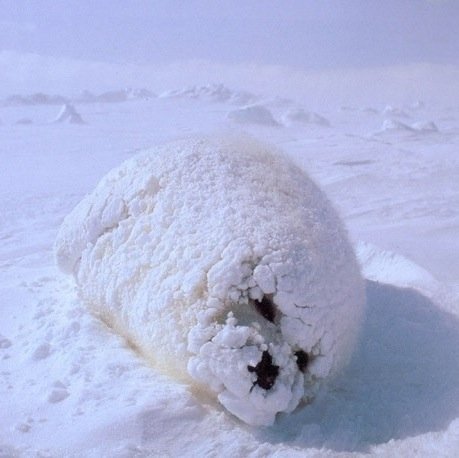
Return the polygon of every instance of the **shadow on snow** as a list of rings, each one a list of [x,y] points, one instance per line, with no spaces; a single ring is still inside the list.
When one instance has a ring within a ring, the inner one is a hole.
[[[268,442],[282,442],[301,447],[324,447],[338,451],[367,451],[369,446],[433,431],[444,430],[453,419],[459,416],[459,360],[457,353],[459,346],[459,319],[438,308],[434,303],[416,291],[367,281],[367,311],[360,342],[348,367],[312,404],[290,415],[281,416],[275,426],[262,431],[261,439]]]

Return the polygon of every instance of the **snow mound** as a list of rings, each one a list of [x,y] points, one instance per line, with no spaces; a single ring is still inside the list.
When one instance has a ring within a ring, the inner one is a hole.
[[[262,105],[251,105],[246,107],[231,111],[228,115],[228,118],[238,123],[243,124],[255,124],[267,126],[281,126],[274,118],[270,110]]]
[[[330,121],[324,117],[314,112],[309,112],[301,108],[289,111],[285,116],[286,123],[311,124],[323,126],[330,126]]]
[[[378,114],[379,112],[376,108],[369,106],[365,107],[364,106],[361,110],[361,112],[368,114],[374,115],[372,114]]]
[[[67,103],[64,104],[54,122],[57,123],[61,123],[66,122],[74,124],[85,124],[80,114],[76,110],[73,105]]]
[[[42,105],[58,105],[63,104],[68,102],[68,99],[66,97],[59,95],[53,95],[42,93],[36,93],[24,96],[15,94],[8,97],[3,100],[0,105],[7,106],[19,106]]]
[[[130,88],[126,90],[128,95],[128,99],[144,99],[146,100],[151,99],[156,97],[155,93],[145,88],[135,89],[137,88]]]
[[[356,254],[361,266],[362,275],[369,280],[386,284],[401,288],[410,288],[422,294],[435,302],[437,306],[447,312],[452,313],[457,315],[457,295],[451,289],[440,282],[429,272],[411,260],[399,254],[390,251],[386,251],[368,242],[358,242],[356,249]]]
[[[90,92],[86,90],[82,92],[80,96],[76,100],[80,103],[120,103],[125,102],[131,100],[140,100],[138,99],[148,100],[155,97],[155,94],[147,89],[143,88],[139,89],[129,88],[124,88],[126,89],[114,90],[105,92],[97,95]]]
[[[428,122],[417,122],[410,125],[396,120],[390,119],[386,119],[383,124],[380,130],[375,133],[378,134],[390,133],[409,134],[430,134],[439,132],[439,130],[435,123],[430,121]]]
[[[213,102],[226,102],[230,99],[232,95],[232,91],[228,89],[228,88],[221,84],[211,84],[213,85],[193,86],[181,89],[168,91],[162,94],[160,97],[165,98],[181,98],[202,99],[207,100]]]
[[[236,105],[244,105],[256,102],[259,98],[252,93],[245,91],[234,91],[221,84],[209,84],[211,85],[193,86],[176,90],[167,91],[160,95],[161,98],[186,98],[203,100],[216,103],[228,103]]]
[[[416,101],[410,105],[410,109],[413,110],[421,110],[425,108],[425,104],[422,100],[418,100]]]
[[[384,116],[397,117],[407,118],[410,116],[405,111],[399,108],[388,105],[384,109],[382,113]]]
[[[247,91],[234,91],[232,94],[230,100],[229,98],[229,103],[240,106],[248,105],[256,103],[259,99],[259,96]]]
[[[430,121],[420,121],[422,122],[417,122],[412,124],[411,127],[415,130],[422,133],[434,133],[439,132],[439,130],[437,126],[434,122]]]
[[[362,319],[364,288],[357,262],[340,220],[325,196],[305,174],[281,155],[249,139],[200,139],[183,141],[151,149],[130,159],[104,177],[94,191],[81,202],[63,222],[55,244],[56,260],[61,269],[74,275],[82,299],[91,311],[128,340],[154,365],[168,374],[196,384],[206,392],[213,392],[226,409],[250,425],[268,425],[274,422],[277,412],[292,412],[301,401],[311,401],[323,381],[335,375],[349,360]]]
[[[33,121],[29,118],[21,118],[17,120],[15,124],[20,125],[28,125],[33,124]]]
[[[119,103],[127,101],[129,99],[129,95],[127,91],[125,90],[116,90],[114,91],[108,91],[103,93],[96,96],[95,99],[96,102],[107,103]]]
[[[362,268],[362,273],[367,279],[393,285],[402,288],[414,288],[430,297],[432,292],[439,290],[439,284],[431,274],[421,267],[405,257],[399,254],[389,251],[385,251],[370,243],[366,242],[359,242],[356,249],[356,253]]]
[[[386,119],[384,121],[380,131],[378,131],[382,133],[387,132],[415,132],[415,129],[414,129],[410,126],[409,125],[399,121],[391,119]]]

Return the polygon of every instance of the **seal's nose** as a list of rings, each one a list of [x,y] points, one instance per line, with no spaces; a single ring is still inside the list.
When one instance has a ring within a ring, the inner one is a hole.
[[[309,362],[309,356],[306,352],[302,350],[299,350],[295,352],[295,353],[297,365],[300,371],[304,373],[306,370],[307,366]]]
[[[247,368],[249,372],[255,372],[257,376],[257,380],[255,381],[254,386],[257,385],[266,390],[271,389],[274,384],[276,379],[279,374],[279,366],[273,364],[272,357],[268,351],[264,351],[262,355],[261,361],[254,367],[249,365]]]

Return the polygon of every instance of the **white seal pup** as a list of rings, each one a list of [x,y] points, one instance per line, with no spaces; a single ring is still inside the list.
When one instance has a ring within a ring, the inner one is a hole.
[[[348,361],[360,326],[364,302],[364,288],[355,256],[339,217],[325,196],[306,174],[281,154],[250,139],[206,139],[184,140],[151,149],[128,160],[105,176],[92,193],[84,198],[63,222],[55,244],[57,262],[62,270],[74,275],[82,299],[91,311],[132,342],[157,367],[167,373],[192,382],[215,394],[222,405],[237,417],[252,425],[271,425],[279,412],[291,412],[302,401],[310,401],[322,380],[332,376]]]

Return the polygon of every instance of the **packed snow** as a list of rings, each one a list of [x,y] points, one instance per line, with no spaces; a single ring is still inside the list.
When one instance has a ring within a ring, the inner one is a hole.
[[[177,229],[185,209],[179,206],[175,215],[156,193],[154,181],[143,180],[157,150],[135,155],[151,146],[206,132],[229,130],[238,139],[240,125],[227,117],[236,108],[230,99],[216,102],[207,97],[138,97],[119,104],[111,101],[78,102],[78,96],[65,91],[69,69],[82,69],[76,89],[86,88],[93,94],[109,93],[122,86],[149,87],[145,79],[132,81],[120,70],[120,80],[108,85],[108,76],[117,74],[113,66],[106,68],[105,79],[92,86],[95,74],[105,67],[47,60],[41,72],[36,58],[32,66],[37,86],[55,65],[54,77],[63,74],[60,85],[53,80],[42,94],[60,93],[75,106],[86,124],[50,123],[56,117],[56,103],[6,104],[0,108],[0,156],[3,164],[0,185],[0,306],[0,457],[265,456],[456,456],[459,448],[459,363],[454,349],[459,347],[459,193],[458,180],[459,106],[453,90],[444,95],[440,88],[455,86],[455,70],[424,66],[378,70],[371,85],[371,72],[319,75],[238,71],[239,86],[222,81],[232,93],[261,91],[261,79],[280,74],[282,83],[265,84],[264,104],[275,119],[283,119],[290,106],[326,117],[331,127],[305,128],[304,123],[285,123],[281,128],[244,122],[243,130],[279,148],[323,190],[345,224],[365,278],[366,304],[359,337],[347,365],[317,385],[314,399],[289,412],[278,412],[271,426],[250,425],[228,412],[217,396],[240,388],[239,377],[248,381],[249,394],[276,392],[268,377],[259,380],[260,369],[283,365],[263,354],[261,343],[239,371],[226,367],[212,367],[213,386],[198,380],[208,362],[199,341],[182,335],[189,324],[175,330],[185,345],[166,355],[164,365],[156,363],[162,349],[132,334],[129,324],[149,321],[150,308],[127,308],[128,296],[137,291],[132,303],[143,304],[157,292],[145,283],[161,285],[165,302],[186,299],[189,305],[205,294],[201,277],[192,275],[212,257],[197,249],[219,236],[212,228],[228,208],[227,199],[239,199],[235,186],[213,192],[201,207],[205,216],[199,227],[209,224],[208,239],[182,226],[173,252],[166,234]],[[213,353],[248,341],[248,327],[262,335],[272,327],[274,338],[285,339],[282,327],[269,321],[271,307],[263,308],[247,294],[253,305],[225,303],[210,337]],[[92,245],[87,245],[88,225],[67,239],[71,249],[64,263],[78,278],[58,272],[52,247],[64,220],[81,201],[95,203],[106,198],[112,206],[93,207]],[[115,167],[128,173],[117,197],[98,182]],[[277,166],[243,189],[265,189],[273,176],[289,177]],[[291,228],[290,212],[270,221],[267,209],[266,224],[249,224],[261,235],[282,219]],[[213,285],[232,284],[224,272],[241,272],[229,265],[215,273]],[[246,274],[271,292],[269,277],[248,268]],[[404,123],[408,131],[391,130],[378,134],[387,119]],[[152,262],[152,237],[158,237],[158,259],[165,259],[163,270]],[[162,207],[163,224],[154,231],[149,218]],[[241,221],[243,197],[226,220]],[[168,81],[169,87],[151,85],[152,95],[183,86]],[[24,80],[9,78],[10,94],[19,93]],[[167,176],[186,177],[171,159]],[[240,266],[245,254],[232,244],[228,253],[237,253],[234,266]],[[263,424],[279,410],[262,405]],[[404,111],[409,118],[383,112],[388,105]],[[291,105],[267,103],[278,96],[292,98]],[[212,176],[200,174],[195,190],[210,182]],[[190,213],[200,201],[187,192]],[[187,363],[198,357],[203,364],[202,372]],[[296,192],[311,182],[297,171],[300,178]],[[104,309],[119,325],[96,315]],[[28,61],[26,57],[14,63],[11,68],[23,68]],[[302,359],[296,356],[292,372],[299,372]],[[226,260],[219,244],[214,259]],[[296,194],[285,193],[281,198],[293,203]],[[163,332],[166,346],[177,337]],[[245,221],[254,221],[258,212],[247,212]],[[166,295],[179,285],[180,298]],[[143,156],[146,162],[144,169],[133,166]],[[15,124],[23,118],[34,121],[29,126]],[[290,285],[294,293],[303,287],[300,281]],[[211,204],[220,198],[225,205],[211,209]],[[161,190],[173,198],[175,186]],[[139,287],[122,288],[134,279]],[[184,346],[194,342],[196,354]],[[196,245],[183,247],[194,236]],[[146,192],[127,195],[129,189]],[[101,301],[87,303],[98,294]],[[184,87],[196,84],[191,77]],[[340,87],[349,91],[338,97]]]

